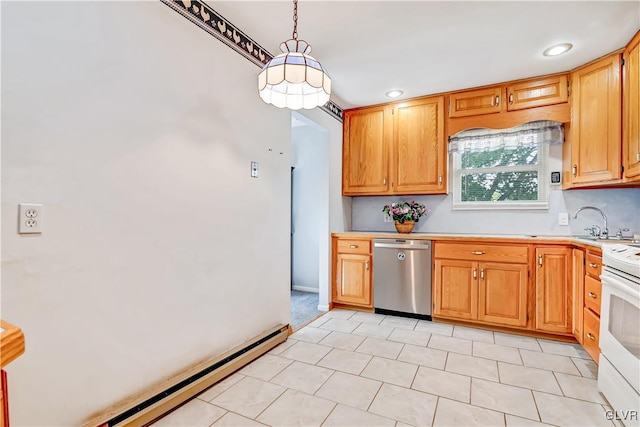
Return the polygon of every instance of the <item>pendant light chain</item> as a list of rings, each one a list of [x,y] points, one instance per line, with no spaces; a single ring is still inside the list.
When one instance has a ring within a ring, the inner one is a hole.
[[[297,11],[297,5],[298,1],[297,0],[293,0],[294,6],[294,13],[293,18],[294,26],[293,30],[292,39],[297,40],[298,35],[297,30],[297,22],[298,18]]]

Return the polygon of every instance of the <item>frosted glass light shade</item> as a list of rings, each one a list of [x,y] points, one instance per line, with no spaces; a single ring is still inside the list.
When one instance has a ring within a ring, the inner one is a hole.
[[[309,55],[311,48],[305,41],[292,39],[282,43],[280,47],[283,53],[275,57],[263,67],[258,77],[258,84],[259,94],[263,101],[280,108],[288,108],[294,110],[303,109],[311,109],[325,104],[330,100],[331,86],[331,80],[326,71],[319,62]]]

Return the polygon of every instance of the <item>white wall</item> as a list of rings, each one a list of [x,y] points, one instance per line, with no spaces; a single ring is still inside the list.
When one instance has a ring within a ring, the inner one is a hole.
[[[331,242],[330,233],[351,230],[352,198],[342,196],[342,123],[320,109],[300,110],[300,113],[329,132],[329,176],[325,186],[318,189],[318,194],[327,194],[329,201],[327,223],[321,224],[320,228],[330,230],[319,242],[319,252],[320,256],[319,271],[320,282],[319,287],[319,301],[318,310],[328,311],[331,292],[331,283],[330,279],[331,265]]]
[[[27,353],[8,366],[12,425],[78,425],[90,415],[198,361],[220,353],[274,325],[289,322],[290,112],[263,104],[256,94],[257,67],[159,2],[2,2],[2,318],[24,328]],[[18,202],[44,203],[44,232],[40,237],[16,234]],[[250,179],[250,160],[260,161],[260,179]]]
[[[453,194],[412,197],[417,201],[426,205],[432,211],[425,217],[421,218],[414,228],[414,232],[482,234],[525,234],[562,236],[567,235],[583,235],[588,233],[582,229],[593,224],[602,226],[602,218],[594,211],[584,211],[575,221],[572,216],[581,206],[590,205],[601,208],[609,218],[609,231],[614,234],[618,227],[627,227],[640,233],[640,189],[599,189],[562,191],[559,185],[551,185],[549,210],[514,210],[506,211],[496,210],[456,211],[452,210]],[[395,201],[412,199],[411,195],[394,197],[354,197],[352,207],[352,231],[395,231],[394,223],[384,223],[382,209],[384,205]],[[549,161],[549,171],[561,171],[561,145],[550,146]],[[570,213],[569,226],[558,226],[558,213]]]
[[[295,288],[304,288],[317,291],[319,282],[319,243],[328,233],[328,221],[329,199],[328,195],[329,159],[329,138],[328,131],[298,115],[298,121],[307,123],[306,125],[292,128],[292,149],[291,153],[292,165],[296,168],[293,172],[292,215],[293,241],[293,282]]]

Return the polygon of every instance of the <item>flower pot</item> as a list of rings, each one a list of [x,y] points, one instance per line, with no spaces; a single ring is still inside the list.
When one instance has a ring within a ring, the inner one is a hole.
[[[405,220],[404,223],[400,223],[399,221],[395,221],[395,226],[396,230],[400,233],[409,233],[413,230],[414,226],[414,221],[409,220]]]

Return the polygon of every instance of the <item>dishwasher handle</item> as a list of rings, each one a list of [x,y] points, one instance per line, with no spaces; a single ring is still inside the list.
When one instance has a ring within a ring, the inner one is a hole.
[[[413,244],[391,243],[374,242],[374,248],[381,248],[402,249],[423,250],[427,250],[430,248],[429,244],[418,244],[420,245]]]

